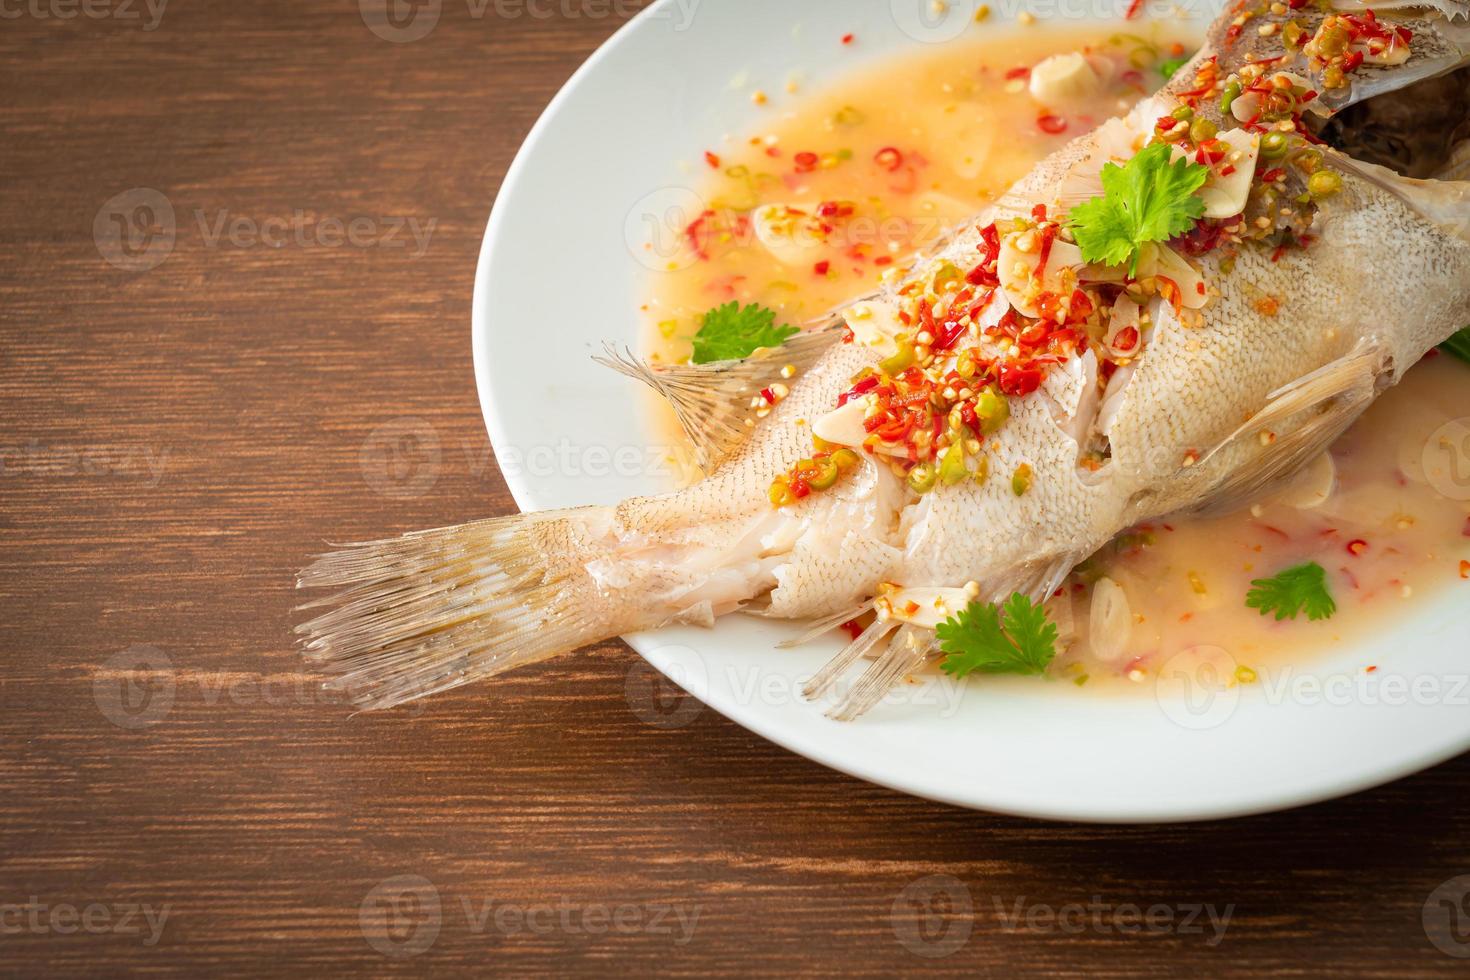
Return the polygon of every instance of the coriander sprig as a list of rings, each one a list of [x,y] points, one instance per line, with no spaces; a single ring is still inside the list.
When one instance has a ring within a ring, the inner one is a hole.
[[[1022,594],[1016,593],[1001,607],[976,601],[937,626],[936,631],[942,651],[947,655],[940,665],[946,673],[958,679],[972,673],[1039,675],[1043,673],[1054,657],[1058,633],[1056,625],[1049,620],[1043,607]]]
[[[1085,261],[1113,266],[1129,264],[1131,274],[1136,274],[1141,245],[1164,241],[1189,231],[1204,212],[1204,202],[1195,194],[1209,177],[1209,168],[1183,159],[1171,163],[1172,146],[1161,142],[1145,147],[1122,167],[1108,162],[1100,173],[1105,195],[1072,207],[1067,220]]]
[[[700,328],[693,338],[692,363],[699,364],[715,361],[745,358],[761,347],[777,348],[789,338],[800,332],[796,327],[775,325],[775,311],[754,303],[741,307],[738,301],[732,301],[704,313]]]
[[[1274,613],[1277,621],[1296,618],[1304,609],[1310,620],[1316,621],[1330,618],[1336,611],[1336,604],[1328,589],[1324,567],[1314,561],[1283,570],[1272,578],[1254,580],[1246,598],[1246,606],[1260,610],[1262,616]]]

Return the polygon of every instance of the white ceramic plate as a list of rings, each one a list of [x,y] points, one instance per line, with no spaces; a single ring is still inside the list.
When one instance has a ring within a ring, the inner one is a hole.
[[[1108,696],[1060,682],[994,681],[956,686],[939,679],[904,691],[854,724],[833,723],[797,695],[801,682],[839,648],[830,637],[791,652],[774,649],[795,627],[736,616],[709,630],[677,628],[627,638],[646,659],[702,701],[758,734],[832,768],[909,793],[966,806],[1049,818],[1112,822],[1205,819],[1283,808],[1353,792],[1412,772],[1470,749],[1470,616],[1447,594],[1394,634],[1374,637],[1311,662],[1292,676],[1216,694],[1207,675],[1162,672],[1160,681],[1134,696]],[[737,75],[776,93],[794,66],[815,83],[906,47],[942,42],[968,27],[977,1],[952,0],[941,15],[925,0],[661,0],[627,25],[586,63],[549,106],[514,162],[494,208],[480,257],[474,301],[473,340],[478,391],[494,446],[515,500],[526,510],[601,503],[673,487],[642,391],[589,359],[605,339],[634,345],[650,273],[634,244],[649,239],[648,215],[668,233],[667,209],[688,208],[691,176],[676,163],[694,160],[723,134],[753,132],[760,119]],[[1094,0],[1095,12],[1120,29],[1123,0]],[[1075,13],[1087,4],[1036,0],[1036,13]],[[996,12],[984,30],[1007,30],[1005,4],[989,0]],[[836,42],[851,31],[860,41],[850,48]]]

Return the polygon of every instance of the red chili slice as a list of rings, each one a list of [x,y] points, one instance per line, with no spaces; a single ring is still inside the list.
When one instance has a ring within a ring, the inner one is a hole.
[[[1367,541],[1363,539],[1355,539],[1346,545],[1346,550],[1353,556],[1360,556],[1368,550],[1369,546]]]
[[[1009,396],[1022,396],[1032,393],[1039,387],[1042,380],[1042,372],[1038,369],[1020,366],[1009,363],[1002,363],[999,367],[998,382],[1002,392]]]
[[[850,399],[863,395],[878,387],[880,380],[877,375],[871,375],[858,382],[848,391],[838,397],[838,407],[845,405]]]
[[[942,330],[937,336],[932,346],[933,351],[947,351],[956,343],[965,332],[966,328],[964,324],[958,320],[945,322]]]
[[[809,173],[815,171],[819,164],[819,157],[814,152],[800,152],[794,155],[795,170],[799,173]]]
[[[874,159],[879,166],[890,172],[895,172],[903,165],[904,159],[903,154],[897,149],[893,147],[885,147],[876,152]]]
[[[1064,118],[1051,114],[1044,114],[1037,119],[1037,125],[1042,131],[1052,135],[1056,135],[1065,132],[1068,127],[1068,123]]]
[[[1139,340],[1139,333],[1136,327],[1130,325],[1119,331],[1115,336],[1111,346],[1116,350],[1124,352],[1129,352],[1135,349]]]

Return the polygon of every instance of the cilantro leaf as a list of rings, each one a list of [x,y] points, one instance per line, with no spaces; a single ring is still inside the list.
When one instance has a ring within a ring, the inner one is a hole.
[[[700,328],[693,338],[693,363],[700,364],[716,361],[747,357],[760,347],[777,347],[799,332],[798,328],[787,326],[775,326],[775,311],[753,303],[742,308],[737,300],[704,313]]]
[[[1470,327],[1462,329],[1442,344],[1439,348],[1470,364]]]
[[[1276,620],[1295,619],[1304,608],[1309,619],[1315,621],[1326,619],[1334,614],[1337,607],[1327,587],[1324,567],[1315,562],[1309,562],[1283,571],[1272,578],[1254,580],[1246,598],[1246,606],[1260,610],[1262,616],[1274,613]]]
[[[940,665],[944,671],[957,679],[972,673],[1039,675],[1043,673],[1055,655],[1057,626],[1049,621],[1042,606],[1033,604],[1024,594],[1016,593],[1002,606],[973,602],[954,616],[939,624],[936,631],[942,651],[948,655]]]
[[[1190,230],[1195,220],[1203,215],[1204,203],[1196,194],[1209,175],[1209,168],[1181,159],[1170,164],[1172,146],[1158,142],[1144,148],[1122,167],[1105,163],[1101,173],[1104,195],[1071,208],[1068,221],[1085,261],[1116,266],[1129,261],[1131,274],[1136,273],[1140,245],[1166,240]]]

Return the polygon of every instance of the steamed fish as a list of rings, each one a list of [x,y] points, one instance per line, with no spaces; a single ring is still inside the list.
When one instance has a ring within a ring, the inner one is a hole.
[[[686,490],[621,503],[499,518],[348,547],[321,557],[300,575],[301,586],[337,589],[299,630],[306,651],[367,707],[386,707],[571,651],[604,638],[675,622],[709,624],[735,610],[807,622],[808,637],[873,611],[875,618],[806,688],[813,699],[833,695],[841,678],[861,668],[830,713],[853,719],[937,653],[936,627],[971,604],[1047,598],[1076,565],[1125,529],[1176,512],[1247,504],[1306,466],[1427,351],[1470,321],[1470,184],[1456,180],[1467,158],[1470,33],[1459,23],[1470,3],[1440,0],[1431,6],[1235,7],[1212,27],[1206,46],[1157,94],[1048,157],[993,205],[882,287],[782,345],[737,362],[655,369],[624,356],[610,363],[666,395],[698,448],[709,475]],[[1050,66],[1044,78],[1085,85],[1082,56]]]

